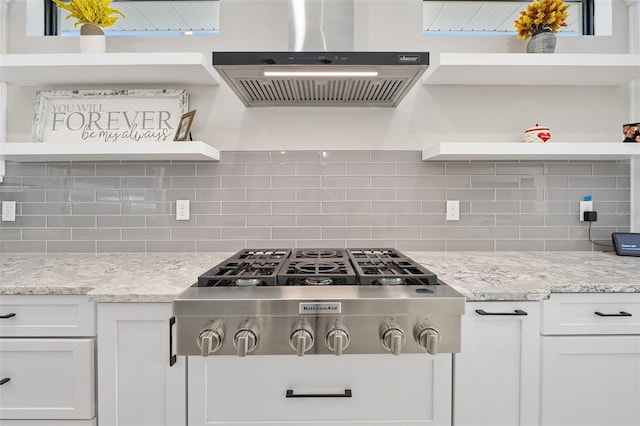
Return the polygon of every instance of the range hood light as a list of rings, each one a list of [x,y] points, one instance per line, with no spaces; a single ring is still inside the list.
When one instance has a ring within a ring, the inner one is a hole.
[[[376,71],[264,71],[264,77],[378,77],[378,72]]]

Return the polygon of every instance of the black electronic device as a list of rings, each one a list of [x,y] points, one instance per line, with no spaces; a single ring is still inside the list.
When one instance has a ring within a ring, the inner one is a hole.
[[[617,255],[626,256],[636,256],[640,257],[640,233],[631,233],[613,232],[612,235],[612,240],[615,251]]]

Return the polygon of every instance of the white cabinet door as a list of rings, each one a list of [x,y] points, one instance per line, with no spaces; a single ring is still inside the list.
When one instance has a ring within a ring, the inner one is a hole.
[[[189,357],[189,426],[217,425],[221,426],[280,425],[310,426],[367,425],[388,426],[407,425],[451,425],[451,355],[406,354],[398,356],[385,354],[381,355],[315,355],[300,357],[294,356],[249,356],[242,358],[231,356]]]
[[[640,426],[640,336],[544,336],[542,344],[542,357],[543,361],[541,415],[541,425],[546,426]]]
[[[176,365],[169,366],[170,349],[169,344],[169,320],[171,316],[171,303],[107,303],[98,305],[98,422],[100,426],[158,426],[165,425],[184,426],[186,422],[186,361],[184,357],[178,357]]]
[[[5,338],[0,341],[0,386],[0,419],[90,419],[94,417],[94,339],[61,339]]]
[[[470,302],[466,304],[466,312],[462,319],[462,351],[454,356],[454,425],[459,426],[499,426],[538,425],[539,341],[540,306],[538,301],[532,302]]]

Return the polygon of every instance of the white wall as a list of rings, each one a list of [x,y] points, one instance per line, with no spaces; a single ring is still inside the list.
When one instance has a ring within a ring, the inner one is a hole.
[[[631,171],[631,180],[632,184],[631,193],[631,216],[630,220],[631,228],[631,232],[640,232],[640,159],[632,160]],[[626,0],[629,5],[629,53],[640,53],[640,0]],[[631,96],[629,121],[640,121],[640,80],[636,80],[630,87],[630,98]]]
[[[192,132],[195,138],[204,140],[223,150],[363,149],[419,149],[430,142],[471,140],[484,141],[519,141],[524,130],[539,122],[550,127],[555,141],[616,141],[620,139],[620,126],[629,116],[629,92],[627,88],[589,87],[425,86],[418,84],[397,108],[245,108],[226,85],[211,87],[189,87],[190,107],[199,110]],[[203,51],[208,57],[213,50],[286,50],[288,45],[287,0],[223,0],[221,7],[221,32],[219,36],[129,37],[110,37],[106,45],[109,52],[134,51]],[[424,37],[421,32],[421,0],[356,0],[355,50],[413,50],[462,52],[467,51],[524,52],[525,43],[515,37]],[[9,38],[8,49],[9,53],[78,52],[78,40],[74,38],[26,36],[26,2],[15,0],[9,5]],[[613,1],[613,37],[560,37],[557,52],[627,53],[629,41],[627,7],[623,1]],[[10,87],[8,141],[29,141],[35,88]]]

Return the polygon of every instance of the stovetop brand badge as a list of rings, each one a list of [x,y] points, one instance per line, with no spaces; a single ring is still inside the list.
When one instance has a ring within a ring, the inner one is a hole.
[[[398,58],[398,62],[401,63],[413,63],[420,62],[420,55],[400,55]]]
[[[341,313],[341,302],[320,302],[316,303],[300,302],[299,305],[299,314],[304,314],[333,313],[334,314]]]

